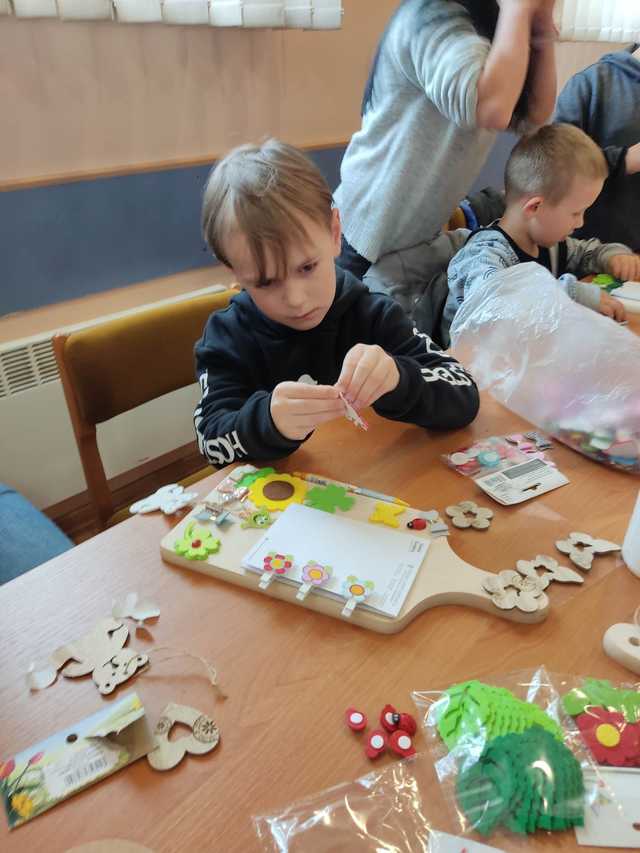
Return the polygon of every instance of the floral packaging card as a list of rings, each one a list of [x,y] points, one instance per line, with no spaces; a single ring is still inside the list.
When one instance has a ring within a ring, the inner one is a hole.
[[[35,817],[63,800],[144,756],[155,747],[142,704],[136,693],[132,693],[76,724],[0,763],[0,790],[11,829]]]

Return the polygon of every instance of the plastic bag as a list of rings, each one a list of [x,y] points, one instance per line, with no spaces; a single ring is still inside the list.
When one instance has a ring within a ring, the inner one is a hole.
[[[471,372],[480,388],[489,390],[500,403],[590,458],[633,473],[640,473],[640,338],[610,319],[572,301],[549,272],[537,263],[525,263],[499,272],[474,290],[458,310],[451,328],[453,353]]]
[[[453,685],[443,691],[416,691],[412,695],[422,719],[426,739],[434,757],[436,771],[453,819],[459,821],[455,831],[465,835],[474,832],[498,842],[511,843],[514,833],[523,835],[540,830],[559,831],[583,824],[585,805],[594,802],[598,797],[597,771],[577,729],[564,727],[559,695],[545,668],[532,672],[522,672],[485,682],[471,681]]]
[[[395,762],[382,769],[368,774],[352,782],[339,785],[303,800],[273,815],[254,817],[254,825],[264,850],[280,853],[310,853],[334,853],[340,849],[351,852],[366,851],[373,853],[438,853],[445,848],[436,845],[438,837],[433,835],[431,815],[436,785],[430,756],[419,754],[409,759]]]
[[[478,440],[471,445],[461,447],[450,453],[441,455],[442,460],[451,468],[461,474],[476,479],[491,473],[495,473],[523,463],[532,458],[537,458],[548,461],[544,450],[552,447],[551,442],[539,434],[531,432],[526,435],[516,434],[505,436],[492,436]]]

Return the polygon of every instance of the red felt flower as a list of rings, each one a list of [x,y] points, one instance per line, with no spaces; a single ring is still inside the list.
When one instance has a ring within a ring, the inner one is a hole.
[[[0,764],[0,779],[6,779],[11,775],[15,768],[15,762],[13,758],[2,764]]]
[[[576,717],[576,722],[579,728],[583,739],[590,749],[598,763],[616,766],[640,766],[640,723],[628,723],[621,713],[609,711],[603,707],[589,706],[584,712]]]

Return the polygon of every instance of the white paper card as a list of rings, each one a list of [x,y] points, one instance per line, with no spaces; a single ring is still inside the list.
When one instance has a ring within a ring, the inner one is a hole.
[[[429,840],[428,853],[505,853],[502,849],[480,843],[470,839],[437,831],[432,831],[429,836]]]
[[[61,799],[70,795],[75,789],[83,787],[112,771],[118,763],[120,748],[104,740],[95,739],[88,746],[63,758],[59,761],[45,766],[44,771],[44,776],[47,789],[51,798],[56,799]]]
[[[244,568],[261,573],[266,555],[271,551],[294,555],[294,566],[285,577],[278,577],[276,582],[302,583],[301,569],[310,559],[332,568],[332,577],[328,585],[313,590],[312,595],[327,595],[341,601],[345,600],[340,592],[342,583],[348,575],[354,574],[363,581],[372,580],[376,587],[368,599],[357,606],[393,617],[398,615],[412,586],[429,544],[428,540],[376,524],[341,517],[305,506],[295,504],[288,507],[268,530],[263,538],[248,552],[243,561]]]
[[[612,296],[625,300],[636,301],[634,302],[640,301],[640,282],[627,281],[621,287],[614,289],[611,293]]]
[[[17,17],[57,17],[58,15],[56,0],[14,0],[14,10]]]
[[[580,845],[613,848],[640,849],[640,804],[640,770],[630,769],[612,769],[600,767],[599,772],[605,785],[600,787],[602,794],[593,805],[585,809],[585,826],[575,828],[577,841]],[[607,785],[613,797],[606,791]]]
[[[525,501],[567,484],[570,480],[555,467],[539,459],[531,459],[496,473],[489,474],[474,480],[476,484],[491,497],[502,505],[514,505]]]

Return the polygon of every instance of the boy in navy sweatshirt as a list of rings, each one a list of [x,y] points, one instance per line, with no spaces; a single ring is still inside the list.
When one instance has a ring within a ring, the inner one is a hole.
[[[357,411],[370,406],[384,417],[425,427],[450,429],[464,426],[474,419],[479,407],[478,389],[463,367],[413,327],[401,307],[387,296],[372,293],[351,274],[334,266],[340,250],[340,221],[327,184],[315,166],[295,148],[272,139],[261,146],[240,146],[214,167],[205,188],[202,219],[205,237],[214,254],[234,272],[243,290],[226,309],[212,314],[196,347],[197,373],[203,394],[193,416],[200,450],[212,465],[221,466],[238,459],[274,459],[293,453],[317,427],[346,413],[341,393]],[[306,374],[318,384],[297,381]]]

